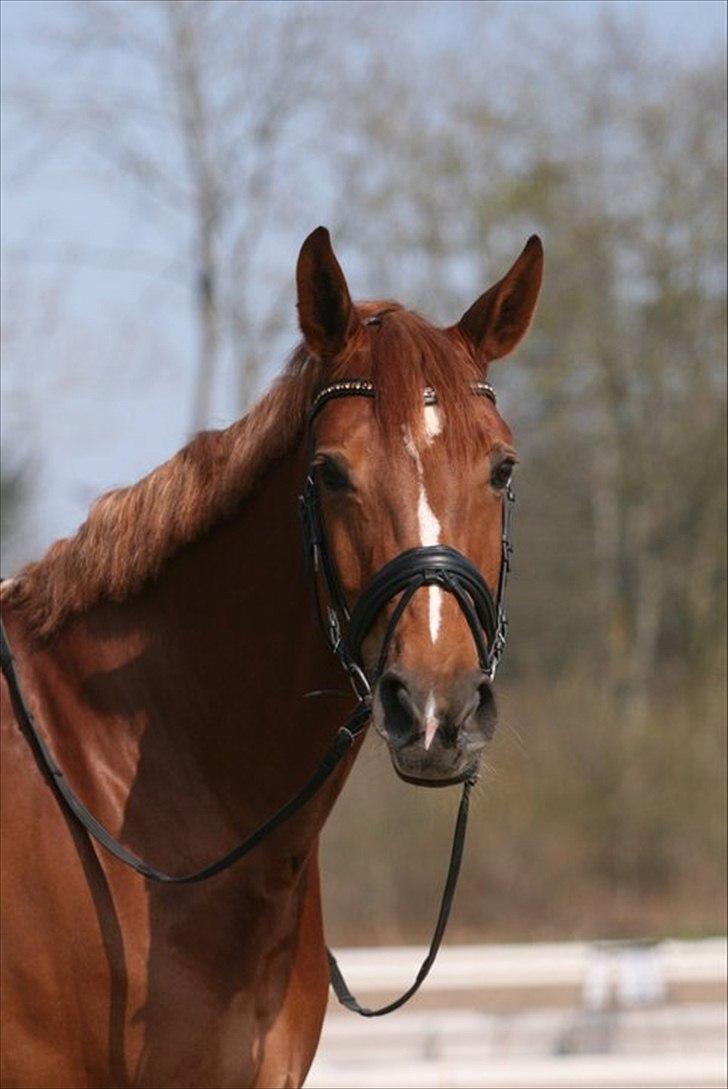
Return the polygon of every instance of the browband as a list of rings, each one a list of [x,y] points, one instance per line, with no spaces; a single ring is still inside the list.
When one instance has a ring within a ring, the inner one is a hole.
[[[308,413],[309,423],[323,406],[329,401],[347,396],[359,396],[374,399],[377,395],[376,388],[373,382],[365,379],[357,378],[332,383],[320,389],[314,398]],[[470,383],[471,389],[474,394],[487,397],[495,406],[496,396],[493,387],[486,380],[478,380]],[[437,395],[434,389],[428,386],[423,389],[423,400],[425,405],[432,405],[437,403]]]

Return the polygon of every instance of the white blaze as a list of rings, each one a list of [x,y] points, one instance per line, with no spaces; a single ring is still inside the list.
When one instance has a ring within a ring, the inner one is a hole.
[[[420,477],[420,490],[417,508],[421,543],[424,547],[439,543],[439,539],[441,526],[430,505],[425,486]]]
[[[420,454],[410,432],[406,429],[404,437],[405,448],[415,462],[418,477],[419,493],[417,509],[421,546],[430,546],[440,543],[441,526],[430,504],[424,480],[424,470]],[[442,592],[440,588],[431,586],[428,588],[429,626],[431,638],[434,645],[438,637],[441,624],[442,602]],[[425,405],[424,416],[426,443],[428,447],[440,433],[442,428],[442,423],[439,411],[435,405]]]
[[[425,709],[425,738],[424,745],[426,750],[428,750],[437,730],[438,724],[435,711],[435,703],[432,691],[428,697]]]
[[[424,413],[425,431],[428,445],[439,435],[442,429],[442,423],[440,413],[437,407],[433,405],[426,405],[424,409]]]

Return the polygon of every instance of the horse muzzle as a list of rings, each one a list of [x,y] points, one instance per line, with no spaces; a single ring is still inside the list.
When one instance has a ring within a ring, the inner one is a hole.
[[[491,683],[482,670],[463,671],[450,681],[444,690],[442,684],[435,688],[416,672],[397,666],[384,672],[374,689],[372,724],[388,745],[395,772],[403,779],[423,785],[446,785],[467,778],[476,772],[482,750],[494,732],[497,715]]]

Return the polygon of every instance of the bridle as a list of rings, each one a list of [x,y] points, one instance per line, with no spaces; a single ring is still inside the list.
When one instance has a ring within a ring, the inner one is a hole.
[[[331,383],[318,390],[308,414],[309,467],[303,492],[299,499],[305,551],[316,613],[323,634],[349,679],[362,714],[369,718],[373,691],[384,670],[394,632],[414,594],[423,586],[436,585],[454,596],[465,617],[476,646],[480,668],[492,681],[506,643],[508,625],[505,609],[505,593],[512,552],[510,536],[514,495],[510,481],[504,490],[501,535],[501,561],[495,597],[477,567],[463,554],[449,545],[420,546],[401,552],[376,572],[351,608],[347,602],[325,531],[314,460],[313,420],[328,402],[345,397],[377,398],[374,383],[360,378]],[[375,1010],[362,1007],[348,988],[333,954],[327,949],[331,983],[340,1003],[363,1016],[380,1016],[401,1007],[417,991],[434,963],[446,926],[458,878],[466,830],[470,791],[477,780],[477,769],[471,766],[458,776],[444,781],[418,781],[421,785],[444,786],[463,783],[447,877],[430,948],[412,985],[397,1000]],[[373,672],[367,673],[362,655],[362,644],[382,610],[396,595],[400,596],[389,617]],[[493,387],[485,381],[471,382],[472,394],[496,400]],[[427,386],[423,392],[423,405],[437,404],[436,392]],[[327,599],[322,603],[318,581],[323,581]]]
[[[492,680],[506,642],[505,591],[511,556],[510,528],[513,493],[509,484],[504,492],[501,543],[501,566],[495,596],[474,564],[458,550],[446,545],[424,546],[403,551],[378,570],[351,609],[346,601],[326,537],[313,462],[312,421],[328,401],[349,396],[376,398],[375,385],[362,378],[326,384],[316,395],[308,413],[310,462],[303,492],[299,499],[305,550],[317,614],[324,636],[350,680],[357,702],[309,779],[280,809],[227,854],[194,873],[178,876],[166,874],[138,858],[103,827],[71,788],[38,729],[24,696],[5,628],[0,620],[0,665],[6,677],[16,716],[50,785],[60,801],[95,840],[120,861],[151,881],[172,884],[189,884],[207,880],[239,861],[306,804],[320,789],[363,732],[371,713],[372,692],[382,672],[395,629],[414,594],[423,586],[435,585],[452,594],[463,612],[476,645],[481,670]],[[327,949],[331,983],[341,1004],[364,1016],[379,1016],[399,1008],[419,989],[436,958],[448,919],[462,859],[470,793],[478,775],[472,766],[457,778],[438,785],[463,782],[447,876],[430,949],[412,985],[396,1000],[376,1010],[362,1007],[348,989],[333,954]],[[374,671],[368,675],[362,657],[362,643],[384,607],[399,595],[388,621]],[[472,393],[496,400],[493,389],[485,380],[472,383]],[[427,387],[424,392],[424,404],[436,404],[436,393]],[[324,584],[327,599],[323,610],[318,581]]]
[[[477,567],[462,553],[447,545],[422,546],[401,552],[376,572],[351,609],[347,603],[325,533],[315,467],[312,422],[324,406],[332,400],[353,396],[374,399],[377,395],[374,384],[361,378],[325,385],[316,395],[309,411],[309,467],[303,492],[299,499],[306,557],[314,591],[315,610],[325,638],[348,676],[359,702],[368,699],[385,666],[391,641],[398,623],[415,593],[423,586],[436,585],[454,596],[466,619],[477,649],[480,668],[492,681],[506,643],[507,621],[505,610],[505,593],[512,549],[510,538],[511,513],[514,497],[510,482],[504,491],[501,542],[501,563],[495,597]],[[367,677],[362,657],[362,644],[375,621],[388,602],[401,594],[388,622],[373,674]],[[471,383],[472,392],[496,402],[492,385],[483,380]],[[427,386],[423,393],[423,404],[437,404],[436,392]],[[319,590],[319,574],[324,582],[327,599],[323,610]]]

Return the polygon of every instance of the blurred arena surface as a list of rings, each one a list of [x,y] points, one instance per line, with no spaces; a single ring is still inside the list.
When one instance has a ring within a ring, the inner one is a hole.
[[[466,1087],[573,1087],[631,1087],[722,1087],[726,1085],[726,940],[719,938],[695,941],[564,943],[458,946],[444,950],[423,989],[408,1008],[387,1019],[364,1019],[339,1010],[333,998],[317,1057],[306,1084],[310,1089]],[[418,964],[422,951],[409,947],[343,950],[341,959],[357,997],[373,1006],[407,984]]]

